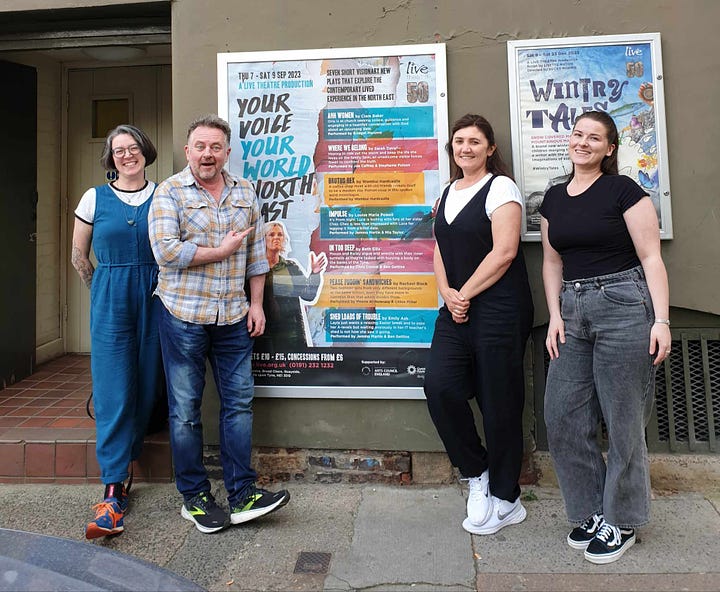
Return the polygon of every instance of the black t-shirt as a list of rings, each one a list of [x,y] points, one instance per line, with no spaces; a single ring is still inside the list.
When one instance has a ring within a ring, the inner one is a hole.
[[[647,194],[629,177],[622,175],[601,175],[585,192],[572,197],[567,194],[567,183],[554,186],[547,191],[539,211],[548,222],[548,238],[551,245],[561,256],[563,264],[563,277],[565,281],[611,274],[630,269],[640,264],[623,216],[624,212],[634,205]]]

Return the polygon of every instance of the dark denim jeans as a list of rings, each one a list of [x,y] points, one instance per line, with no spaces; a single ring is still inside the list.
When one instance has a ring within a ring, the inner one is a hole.
[[[645,429],[649,420],[654,400],[654,367],[649,352],[649,335],[654,319],[652,303],[641,266],[619,273],[562,283],[561,310],[565,326],[566,344],[559,344],[559,358],[550,362],[545,395],[545,417],[550,448],[570,522],[580,523],[595,513],[604,513],[606,520],[613,525],[629,527],[641,526],[649,521],[650,485]],[[606,422],[609,444],[606,464],[596,438],[597,429],[601,418]]]
[[[210,484],[203,462],[203,431],[201,417],[201,403],[205,384],[206,358],[210,362],[220,400],[219,432],[221,461],[225,486],[231,506],[240,501],[244,490],[255,482],[256,474],[250,465],[254,384],[251,368],[253,341],[248,332],[245,320],[232,325],[199,325],[177,319],[163,307],[160,324],[160,337],[168,388],[170,437],[177,487],[186,500],[201,492],[210,491]]]

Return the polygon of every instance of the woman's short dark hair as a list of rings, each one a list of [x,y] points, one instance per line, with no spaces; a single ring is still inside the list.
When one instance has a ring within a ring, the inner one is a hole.
[[[123,124],[116,127],[108,133],[100,161],[105,170],[112,171],[117,170],[114,161],[112,151],[112,142],[118,135],[127,134],[131,136],[139,146],[144,157],[146,167],[154,163],[157,157],[157,151],[151,140],[143,131],[136,127],[128,124]]]
[[[493,154],[488,157],[486,165],[488,172],[493,174],[506,176],[512,179],[507,166],[504,161],[495,141],[494,130],[486,118],[480,115],[474,114],[466,114],[455,121],[452,126],[449,141],[446,145],[446,150],[449,156],[451,173],[450,182],[455,181],[463,177],[463,171],[455,163],[452,144],[455,133],[464,128],[474,126],[484,135],[490,146],[496,146]]]
[[[605,156],[601,162],[601,172],[605,174],[617,175],[619,171],[618,166],[618,158],[619,136],[616,124],[611,116],[607,113],[603,111],[588,111],[577,117],[573,125],[573,132],[577,122],[583,119],[589,119],[599,123],[604,126],[609,144],[614,145],[615,148],[610,156]],[[574,176],[574,163],[568,179],[571,180]]]

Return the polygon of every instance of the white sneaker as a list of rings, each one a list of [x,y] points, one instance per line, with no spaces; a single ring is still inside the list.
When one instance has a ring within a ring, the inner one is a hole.
[[[480,477],[473,477],[468,479],[469,483],[469,492],[467,504],[467,518],[474,526],[480,526],[484,524],[490,516],[492,509],[491,497],[489,491],[489,471],[485,470]]]
[[[527,512],[521,503],[519,497],[514,503],[491,496],[491,501],[492,508],[490,516],[482,526],[476,526],[467,518],[463,521],[462,525],[465,530],[473,534],[484,535],[494,534],[506,526],[520,523],[526,518]]]

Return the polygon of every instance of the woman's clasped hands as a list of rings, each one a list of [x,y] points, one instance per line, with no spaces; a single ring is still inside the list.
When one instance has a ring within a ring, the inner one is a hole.
[[[460,291],[449,288],[443,296],[443,298],[452,316],[453,320],[457,323],[462,323],[467,322],[468,318],[467,314],[470,306],[470,301],[466,299]]]

